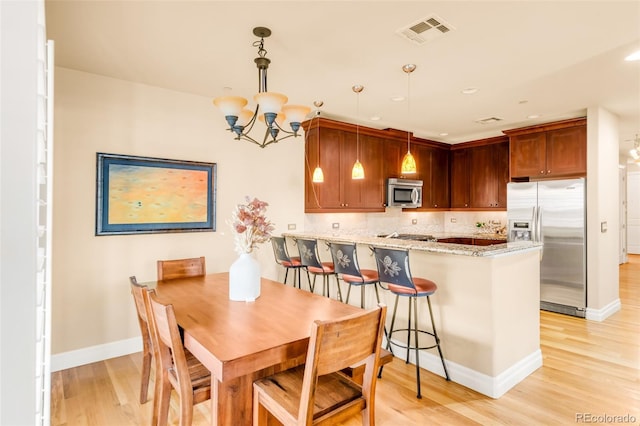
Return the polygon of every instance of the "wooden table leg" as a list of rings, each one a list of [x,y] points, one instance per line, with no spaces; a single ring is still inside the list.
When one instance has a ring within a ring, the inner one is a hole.
[[[237,426],[252,426],[253,375],[249,375],[223,382],[221,382],[212,376],[212,425],[225,426],[230,425]]]

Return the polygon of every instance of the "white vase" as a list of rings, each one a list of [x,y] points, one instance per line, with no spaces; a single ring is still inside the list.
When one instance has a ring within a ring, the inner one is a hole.
[[[238,258],[231,266],[229,272],[229,299],[233,301],[244,301],[251,302],[256,300],[260,295],[261,281],[260,266],[258,262],[251,253],[242,253]]]

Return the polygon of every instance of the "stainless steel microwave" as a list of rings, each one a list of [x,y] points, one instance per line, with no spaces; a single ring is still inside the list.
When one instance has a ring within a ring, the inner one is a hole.
[[[414,180],[394,178],[389,178],[387,185],[387,207],[417,208],[422,206],[422,202],[423,180]]]

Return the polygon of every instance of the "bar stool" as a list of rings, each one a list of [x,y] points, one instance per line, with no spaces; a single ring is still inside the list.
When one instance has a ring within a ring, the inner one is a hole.
[[[335,273],[340,275],[342,280],[349,285],[345,303],[349,304],[350,293],[352,286],[359,286],[361,291],[361,300],[360,307],[364,308],[365,287],[372,284],[375,290],[377,302],[380,303],[380,299],[377,284],[379,280],[377,271],[366,269],[360,269],[357,259],[356,243],[349,243],[327,242],[332,256]]]
[[[437,334],[430,301],[430,296],[434,294],[437,289],[436,284],[432,281],[424,278],[412,277],[409,266],[409,254],[408,250],[393,249],[377,247],[372,247],[376,261],[380,282],[387,283],[389,291],[396,295],[392,319],[387,342],[387,349],[391,350],[391,344],[407,349],[406,362],[408,364],[410,350],[415,350],[417,387],[417,398],[421,398],[420,370],[419,361],[419,350],[437,348],[444,370],[447,382],[450,380],[440,346],[440,340]],[[428,303],[432,332],[418,329],[417,298],[426,297]],[[400,296],[408,298],[408,323],[407,328],[399,329],[394,329],[398,301]],[[407,331],[407,345],[391,341],[392,333]],[[418,338],[420,332],[434,337],[435,344],[421,347]],[[414,344],[410,343],[412,331],[414,336]],[[413,327],[412,322],[412,300],[413,302]]]
[[[278,237],[272,236],[271,239],[273,249],[276,262],[277,263],[285,268],[285,275],[283,283],[286,284],[289,270],[293,269],[294,282],[292,287],[296,287],[296,282],[298,288],[301,288],[300,270],[304,268],[299,257],[290,257],[287,248],[285,237]]]
[[[333,275],[336,276],[336,280],[339,298],[342,302],[342,296],[340,286],[334,269],[333,262],[322,262],[319,257],[317,240],[314,239],[294,238],[300,255],[300,261],[306,270],[309,281],[311,283],[309,272],[314,276],[313,285],[310,284],[312,293],[315,286],[315,282],[318,275],[323,276],[323,290],[322,295],[330,298],[329,277]]]

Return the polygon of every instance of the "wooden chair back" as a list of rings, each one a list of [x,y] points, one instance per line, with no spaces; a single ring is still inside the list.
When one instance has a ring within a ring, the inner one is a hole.
[[[157,260],[157,274],[158,280],[167,280],[195,276],[202,276],[206,275],[206,265],[204,256],[197,258],[192,258],[169,260]]]
[[[341,319],[329,321],[316,321],[312,324],[308,350],[305,365],[281,372],[254,382],[254,425],[271,424],[268,411],[281,423],[287,426],[326,424],[336,424],[360,413],[364,425],[375,425],[375,390],[386,312],[386,306],[380,303],[377,308],[348,316]],[[344,368],[364,365],[364,371],[361,383],[356,383],[341,372]]]
[[[135,276],[130,276],[130,282],[131,292],[134,299],[143,345],[143,351],[140,397],[140,403],[145,403],[148,399],[148,389],[150,377],[151,363],[153,354],[153,350],[150,326],[143,294],[146,289],[146,286],[139,285]]]
[[[154,412],[154,420],[152,424],[167,425],[171,391],[173,388],[178,394],[180,402],[180,425],[191,425],[193,413],[193,405],[211,398],[210,375],[207,369],[184,348],[181,338],[173,306],[163,304],[156,299],[155,293],[148,292],[146,299],[148,306],[153,342],[157,359],[156,364],[156,378],[158,382],[156,386],[156,402],[157,408]]]

